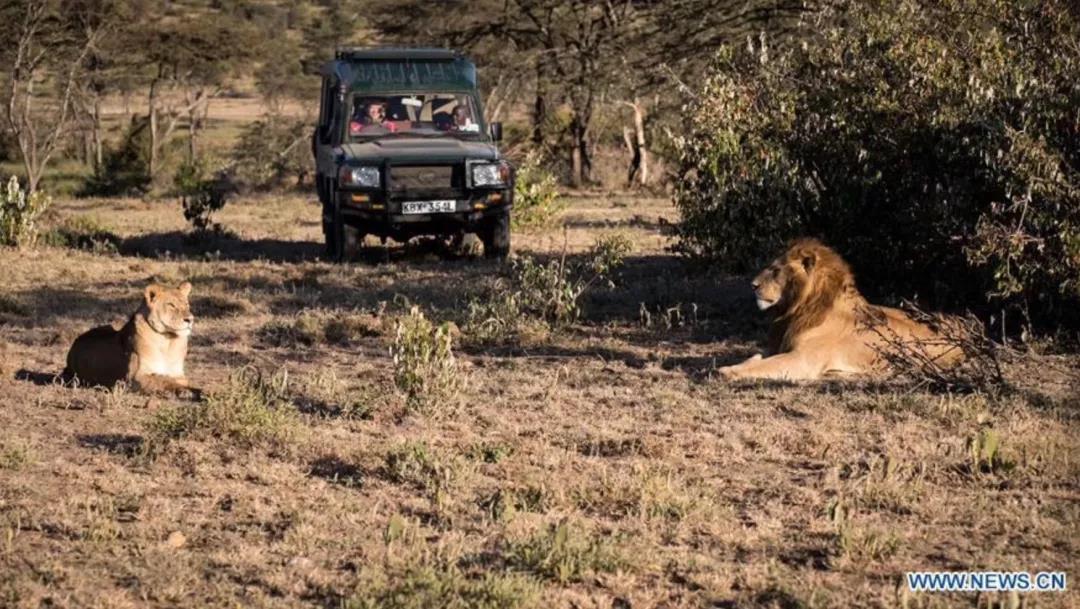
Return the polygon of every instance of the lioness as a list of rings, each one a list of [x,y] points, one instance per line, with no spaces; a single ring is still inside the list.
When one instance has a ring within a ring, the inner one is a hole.
[[[812,380],[827,376],[881,373],[887,368],[883,353],[899,344],[911,345],[943,365],[953,365],[963,357],[960,348],[947,344],[938,333],[926,325],[915,321],[898,309],[869,304],[857,290],[854,277],[847,263],[834,251],[815,239],[804,238],[793,241],[784,253],[756,276],[752,283],[759,308],[774,314],[768,341],[769,356],[756,355],[739,364],[721,368],[718,373],[726,380],[754,378]]]
[[[143,304],[121,328],[107,325],[91,329],[78,337],[67,354],[67,365],[64,372],[65,378],[73,378],[84,384],[110,386],[121,380],[131,383],[135,388],[147,391],[181,391],[189,388],[184,368],[193,321],[188,298],[192,287],[189,282],[184,282],[175,289],[151,283],[145,290]]]

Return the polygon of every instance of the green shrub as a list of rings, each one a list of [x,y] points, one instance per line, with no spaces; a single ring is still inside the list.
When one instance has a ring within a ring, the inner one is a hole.
[[[440,413],[452,409],[461,385],[461,381],[452,350],[451,326],[447,323],[436,326],[415,306],[397,322],[391,353],[393,362],[395,386],[406,395],[406,406],[409,411],[427,415]]]
[[[0,245],[20,247],[34,245],[38,236],[38,220],[52,202],[42,191],[30,193],[21,187],[17,178],[12,175],[4,189],[0,190]]]
[[[551,225],[555,216],[566,207],[560,200],[556,177],[544,167],[542,154],[531,152],[517,168],[515,179],[514,204],[512,218],[513,228],[543,227]]]
[[[79,196],[141,196],[150,190],[152,181],[149,170],[149,156],[150,138],[148,122],[145,117],[134,118],[118,145],[106,145],[103,154],[102,162],[88,178],[79,192]]]
[[[513,566],[562,583],[580,581],[591,573],[616,571],[625,565],[625,561],[610,542],[577,526],[573,526],[566,519],[527,539],[507,542],[505,552],[506,559]]]
[[[221,227],[212,222],[212,215],[224,207],[232,190],[222,171],[212,176],[203,160],[185,161],[178,169],[174,177],[174,186],[181,199],[184,216],[196,231],[215,230]]]
[[[446,453],[433,450],[424,443],[414,442],[407,442],[394,447],[386,453],[384,471],[388,479],[395,483],[411,485],[423,491],[436,514],[444,514],[451,500],[451,494],[468,474],[467,464],[462,459]]]
[[[577,320],[581,312],[580,298],[599,282],[611,282],[610,276],[622,263],[632,246],[628,239],[620,234],[598,238],[591,250],[581,262],[570,261],[564,256],[544,264],[528,256],[513,260],[514,277],[510,283],[500,282],[485,298],[475,298],[470,301],[466,315],[465,332],[471,340],[482,343],[502,341],[519,337],[525,330],[535,334],[542,328],[562,328]]]
[[[245,446],[285,442],[294,435],[298,422],[295,408],[287,394],[288,376],[284,370],[268,379],[258,370],[247,368],[234,372],[224,386],[209,393],[202,402],[192,405],[185,404],[159,411],[149,423],[150,437],[147,444],[151,451],[159,450],[172,440],[184,437],[208,436],[231,439]]]
[[[813,34],[804,45],[776,50],[759,43],[746,51],[724,49],[689,112],[685,135],[676,141],[681,168],[675,201],[681,214],[680,249],[710,259],[730,270],[745,271],[774,255],[787,239],[804,234],[819,235],[850,259],[865,281],[882,287],[977,302],[988,296],[1046,311],[1076,310],[1080,288],[1080,90],[1080,27],[1066,0],[1019,2],[1012,0],[900,0],[896,2],[843,0],[822,10],[809,24]]]

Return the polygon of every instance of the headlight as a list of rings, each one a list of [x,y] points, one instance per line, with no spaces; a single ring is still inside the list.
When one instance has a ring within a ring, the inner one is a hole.
[[[506,163],[485,163],[472,165],[473,185],[479,187],[500,187],[509,185],[510,177],[510,166]]]
[[[371,188],[376,188],[380,186],[380,171],[378,167],[370,166],[363,166],[361,167],[344,167],[341,172],[341,180],[343,184]]]

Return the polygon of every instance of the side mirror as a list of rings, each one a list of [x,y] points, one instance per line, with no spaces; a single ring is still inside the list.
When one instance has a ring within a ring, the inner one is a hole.
[[[489,125],[489,130],[492,141],[498,142],[502,140],[502,126],[501,122],[494,122]]]

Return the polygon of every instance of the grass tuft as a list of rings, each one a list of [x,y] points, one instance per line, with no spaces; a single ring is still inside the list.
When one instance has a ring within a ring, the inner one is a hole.
[[[584,577],[592,573],[613,572],[625,566],[626,562],[609,541],[576,526],[566,519],[527,539],[507,542],[504,555],[509,563],[515,567],[563,584],[582,581]]]
[[[408,411],[424,415],[444,414],[454,409],[461,385],[461,379],[452,350],[452,338],[450,325],[446,323],[436,326],[416,307],[412,307],[409,312],[398,321],[391,353],[393,364],[395,385],[406,397],[406,407]]]
[[[533,606],[538,593],[538,586],[534,581],[517,574],[487,573],[479,577],[470,577],[454,565],[420,565],[411,567],[390,577],[384,577],[365,583],[362,590],[342,603],[343,609],[426,609],[437,607],[444,609],[517,609]]]
[[[203,402],[193,405],[182,405],[162,410],[150,421],[148,428],[150,438],[147,443],[152,451],[164,447],[169,441],[185,437],[205,436],[230,439],[244,446],[285,442],[294,436],[297,423],[296,410],[287,396],[288,375],[284,369],[270,378],[265,377],[259,370],[244,368],[232,374],[224,386],[208,394]]]

